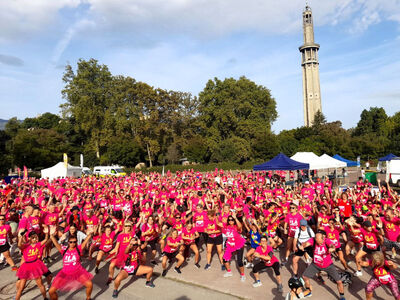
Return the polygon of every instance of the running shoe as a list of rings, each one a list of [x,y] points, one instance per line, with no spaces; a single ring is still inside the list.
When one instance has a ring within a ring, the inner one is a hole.
[[[196,262],[195,267],[198,269],[202,268],[201,267],[198,262],[197,264]]]
[[[287,264],[287,260],[286,259],[282,259],[281,266],[285,266]]]
[[[175,267],[174,270],[176,273],[181,274],[182,273],[180,269],[181,268]]]
[[[167,273],[167,270],[163,270],[162,275],[162,277],[165,277]]]
[[[208,270],[212,267],[211,266],[210,264],[206,264],[204,269],[207,270]]]
[[[97,266],[95,269],[95,273],[98,274],[99,272],[99,268]]]
[[[283,293],[283,286],[284,285],[280,284],[278,286],[278,291],[281,293]]]
[[[112,296],[113,298],[117,298],[118,296],[118,290],[114,290]]]
[[[155,286],[151,281],[147,281],[149,282],[146,282],[145,286],[149,288],[154,288]]]
[[[344,296],[342,296],[341,295],[340,300],[346,300]]]
[[[361,270],[359,270],[355,272],[354,275],[358,277],[361,277],[363,275]]]
[[[249,268],[253,268],[254,265],[250,262],[249,261],[246,265],[246,268],[251,269]]]
[[[225,265],[221,265],[221,271],[226,271],[226,269]]]
[[[232,277],[233,275],[231,271],[227,271],[226,273],[225,271],[224,277]]]
[[[245,282],[246,280],[246,276],[245,275],[241,275],[240,278],[241,282]]]
[[[393,252],[391,258],[394,259],[396,258],[397,254],[395,251],[394,254]]]
[[[253,282],[253,287],[256,288],[262,286],[261,280],[260,282],[259,280],[257,281],[254,283]]]

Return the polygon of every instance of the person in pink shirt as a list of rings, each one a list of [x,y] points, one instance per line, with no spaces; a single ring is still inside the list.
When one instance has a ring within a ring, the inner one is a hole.
[[[367,300],[372,300],[374,290],[381,286],[387,286],[391,289],[392,294],[396,300],[400,300],[400,294],[399,290],[398,283],[392,271],[398,268],[393,262],[386,260],[382,252],[375,252],[372,256],[372,261],[366,261],[361,264],[365,267],[371,266],[373,270],[373,275],[369,281],[365,289],[366,297]]]
[[[315,237],[315,243],[314,250],[313,261],[306,269],[303,274],[303,276],[305,283],[305,287],[311,292],[312,290],[310,282],[310,278],[313,278],[318,272],[324,271],[334,279],[337,285],[338,290],[340,295],[340,300],[345,300],[344,293],[344,287],[339,274],[336,268],[333,263],[331,256],[331,253],[335,252],[336,248],[334,244],[328,239],[326,239],[326,232],[322,230],[318,230]]]
[[[296,204],[292,203],[290,205],[290,211],[286,216],[284,222],[285,220],[284,227],[284,233],[288,235],[287,243],[286,248],[286,255],[285,260],[281,261],[283,265],[287,263],[290,252],[293,250],[293,244],[294,236],[296,231],[300,226],[300,222],[303,218],[303,217],[298,211],[298,207]]]
[[[273,249],[268,243],[267,237],[262,236],[260,242],[260,246],[257,247],[254,256],[260,259],[261,261],[254,265],[253,270],[252,270],[256,281],[253,283],[253,287],[258,287],[262,285],[259,276],[259,272],[264,269],[271,267],[274,271],[278,284],[278,289],[282,294],[283,289],[280,272],[280,267],[279,260],[274,256]]]
[[[199,233],[197,231],[194,227],[192,222],[190,220],[186,222],[186,226],[183,227],[181,237],[182,237],[184,250],[183,249],[184,256],[186,259],[189,255],[189,251],[192,250],[195,256],[195,260],[194,260],[196,268],[200,269],[199,261],[200,259],[199,251],[195,242],[195,239],[199,237]]]
[[[246,240],[240,235],[239,231],[241,231],[242,226],[236,217],[236,213],[231,214],[233,215],[227,218],[226,226],[221,230],[226,237],[225,247],[225,251],[223,257],[223,261],[226,268],[226,272],[223,277],[231,277],[232,275],[230,263],[231,258],[232,254],[236,252],[236,257],[237,265],[239,269],[240,273],[241,281],[245,281],[246,278],[244,272],[243,255],[244,251],[244,247]]]
[[[18,245],[22,252],[23,256],[23,261],[21,265],[16,274],[18,278],[17,285],[17,290],[15,299],[18,300],[20,299],[23,291],[28,280],[35,280],[38,287],[44,299],[46,299],[46,289],[42,282],[42,276],[49,277],[48,283],[51,284],[51,273],[41,259],[42,254],[44,246],[47,242],[49,238],[48,232],[48,228],[46,226],[43,231],[46,235],[43,241],[39,242],[38,234],[34,231],[30,231],[28,238],[29,242],[25,242],[25,236],[20,238]]]
[[[167,273],[167,261],[171,262],[175,257],[177,261],[175,268],[174,266],[174,271],[180,274],[182,273],[180,269],[180,267],[183,263],[184,262],[184,258],[180,251],[181,246],[183,243],[182,239],[178,234],[177,230],[173,229],[170,234],[170,236],[168,236],[166,240],[166,244],[164,248],[162,262],[162,267],[163,269],[162,276],[165,277]]]
[[[52,228],[50,237],[53,243],[62,256],[63,264],[63,268],[58,273],[54,279],[49,291],[50,299],[53,300],[58,300],[57,290],[66,291],[75,291],[83,286],[86,287],[86,300],[90,300],[93,286],[92,281],[93,275],[83,268],[81,264],[81,255],[92,237],[92,233],[90,233],[81,245],[77,246],[77,239],[75,236],[71,236],[68,241],[68,246],[61,246],[58,242],[55,236],[55,232]]]
[[[341,247],[340,238],[340,233],[338,229],[337,228],[338,222],[334,219],[329,219],[328,224],[328,226],[324,227],[324,229],[327,235],[327,239],[328,239],[334,244],[336,249],[336,253],[343,266],[346,272],[347,270],[348,272],[348,266],[344,256],[344,253]],[[340,222],[339,225],[341,226]]]
[[[193,222],[195,230],[199,233],[199,237],[196,238],[195,242],[198,248],[200,249],[200,238],[204,239],[202,240],[205,245],[207,241],[207,234],[205,233],[205,229],[207,217],[207,212],[203,210],[203,205],[199,204],[196,206],[196,210],[193,215]]]
[[[18,269],[13,260],[10,254],[10,249],[11,247],[9,242],[12,240],[12,234],[10,225],[6,224],[5,223],[5,215],[0,215],[0,254],[4,254],[3,255],[7,262],[11,267],[12,271],[17,271]]]

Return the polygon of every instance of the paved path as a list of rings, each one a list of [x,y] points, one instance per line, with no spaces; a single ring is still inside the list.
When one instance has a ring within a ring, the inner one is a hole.
[[[238,271],[233,267],[233,278],[224,278],[215,254],[211,270],[197,269],[193,266],[193,261],[189,261],[182,269],[182,274],[177,274],[171,268],[165,278],[160,277],[161,265],[154,267],[157,276],[154,280],[155,289],[145,288],[145,278],[130,278],[122,283],[122,289],[118,299],[175,299],[184,300],[188,299],[199,300],[252,299],[283,299],[288,291],[287,281],[290,277],[290,273],[286,266],[281,269],[284,286],[284,294],[278,293],[272,270],[260,274],[263,285],[257,289],[252,287],[253,280],[250,270],[246,270],[247,281],[241,283]],[[94,278],[94,287],[92,299],[111,299],[113,285],[105,286],[108,266],[102,265],[100,272]],[[8,267],[0,271],[0,300],[13,299],[15,292],[15,274]],[[365,299],[364,288],[371,275],[370,270],[364,270],[362,278],[353,277],[353,283],[351,287],[345,289],[346,299]],[[337,299],[337,287],[325,277],[326,285],[320,285],[313,281],[313,299]],[[30,282],[22,298],[23,300],[34,299],[42,299],[34,282]],[[84,289],[77,292],[66,294],[60,294],[60,299],[85,299]],[[387,288],[378,288],[375,299],[381,300],[392,299],[390,292]],[[59,261],[49,267],[52,272],[57,272],[62,265]],[[93,272],[93,263],[84,259],[84,265]],[[300,270],[304,269],[305,263],[300,263]],[[356,264],[352,263],[349,267],[354,268]],[[396,272],[396,277],[400,279],[400,274]],[[201,266],[205,264],[203,259]],[[52,257],[59,257],[58,254]]]

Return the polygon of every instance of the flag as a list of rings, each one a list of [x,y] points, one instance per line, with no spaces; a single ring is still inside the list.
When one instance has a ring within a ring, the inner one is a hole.
[[[63,159],[65,168],[68,168],[68,157],[66,153],[63,154]]]
[[[80,167],[83,168],[84,166],[84,159],[83,154],[80,154]]]
[[[19,179],[21,176],[21,169],[19,168],[17,168],[18,176]]]
[[[28,177],[28,171],[26,166],[24,166],[23,169],[23,179],[27,179]]]

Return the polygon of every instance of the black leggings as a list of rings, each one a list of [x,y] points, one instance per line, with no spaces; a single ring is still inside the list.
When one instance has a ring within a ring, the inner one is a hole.
[[[244,265],[243,261],[244,247],[243,247],[239,249],[234,252],[233,251],[233,256],[236,252],[236,258],[237,266],[239,267],[243,267]],[[226,263],[229,261],[223,260],[224,263]]]
[[[266,266],[264,261],[260,261],[260,262],[255,265],[254,264],[253,270],[252,268],[253,273],[259,273],[260,271],[265,269],[269,267],[272,267],[276,276],[279,276],[280,274],[280,266],[279,262],[275,262],[272,266]]]

